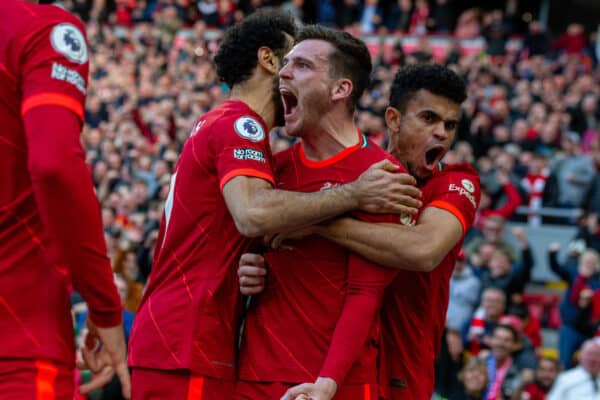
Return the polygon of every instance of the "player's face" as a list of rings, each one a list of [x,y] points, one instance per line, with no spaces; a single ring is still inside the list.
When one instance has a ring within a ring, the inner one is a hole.
[[[292,136],[302,136],[319,126],[320,117],[332,106],[331,97],[334,80],[330,76],[329,54],[333,49],[331,44],[321,40],[304,40],[296,45],[284,59],[283,66],[279,73],[280,81],[280,90],[285,112],[285,122],[286,132]]]
[[[421,88],[408,103],[404,112],[390,106],[386,111],[386,122],[390,131],[390,142],[388,150],[395,157],[406,166],[410,173],[418,179],[423,180],[429,177],[438,163],[448,150],[454,139],[460,114],[460,105],[445,97],[433,94]]]

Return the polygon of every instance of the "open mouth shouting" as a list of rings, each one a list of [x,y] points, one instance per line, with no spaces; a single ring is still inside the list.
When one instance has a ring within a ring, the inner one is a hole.
[[[284,114],[286,121],[295,115],[298,109],[298,99],[294,93],[289,89],[280,86],[280,93],[284,108]]]
[[[425,168],[431,171],[435,168],[438,163],[444,156],[447,150],[446,146],[439,144],[431,147],[425,152]]]

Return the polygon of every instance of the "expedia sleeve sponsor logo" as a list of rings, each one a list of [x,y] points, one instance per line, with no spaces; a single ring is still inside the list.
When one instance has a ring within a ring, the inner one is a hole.
[[[266,161],[264,154],[260,151],[253,149],[245,148],[240,149],[233,149],[233,158],[240,160],[250,160],[265,163]]]
[[[471,203],[476,209],[477,205],[474,197],[467,188],[452,183],[451,185],[450,183],[448,190],[451,192],[458,192],[460,196],[465,196]]]

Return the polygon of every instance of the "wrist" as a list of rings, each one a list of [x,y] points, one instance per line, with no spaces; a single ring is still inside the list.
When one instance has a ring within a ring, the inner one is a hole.
[[[317,385],[322,389],[324,393],[328,395],[331,399],[334,396],[337,390],[337,384],[335,380],[331,378],[327,377],[318,377],[315,383]]]
[[[359,195],[360,193],[357,187],[356,181],[354,181],[343,185],[339,188],[344,192],[342,193],[343,197],[341,197],[349,200],[350,202],[348,211],[358,209],[360,206]]]

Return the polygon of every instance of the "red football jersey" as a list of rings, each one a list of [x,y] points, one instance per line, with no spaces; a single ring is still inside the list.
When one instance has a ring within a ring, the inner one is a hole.
[[[249,250],[253,242],[239,233],[229,212],[221,191],[226,182],[237,176],[249,176],[261,178],[274,184],[267,130],[263,120],[244,103],[230,100],[207,113],[198,121],[185,145],[172,180],[158,239],[155,258],[148,285],[136,317],[130,341],[129,362],[130,366],[169,370],[189,368],[194,374],[226,379],[234,379],[239,325],[242,308],[237,279],[237,263],[242,252]]]
[[[121,322],[121,303],[115,287],[102,232],[100,212],[79,140],[84,107],[88,70],[88,53],[83,24],[71,14],[55,6],[42,6],[15,0],[2,0],[0,6],[0,232],[0,358],[50,359],[71,366],[74,362],[73,333],[69,294],[71,282],[88,302],[90,317],[98,326],[114,326]],[[44,115],[44,121],[52,120],[52,112],[64,113],[69,119],[58,128],[52,125],[46,132],[30,127],[40,125],[34,116]],[[47,190],[52,184],[50,176],[74,183],[73,192],[66,196],[59,190]],[[75,208],[61,200],[66,197],[83,199]]]
[[[463,227],[463,236],[459,242],[431,273],[401,270],[385,294],[382,312],[382,342],[380,358],[380,386],[385,399],[409,399],[422,400],[431,398],[434,388],[434,360],[439,351],[449,297],[449,281],[466,232],[473,223],[480,197],[480,186],[478,174],[468,165],[443,166],[422,187],[424,205],[421,211],[428,207],[437,207],[445,210],[457,217]]]
[[[240,357],[239,372],[240,379],[247,381],[297,383],[314,381],[318,376],[332,377],[340,384],[376,384],[376,359],[379,328],[379,311],[384,289],[396,275],[396,271],[379,267],[333,243],[315,235],[293,242],[293,250],[279,249],[266,254],[269,273],[265,290],[255,300],[247,313]],[[361,135],[359,143],[324,161],[316,162],[306,159],[300,144],[275,155],[277,186],[282,189],[304,192],[324,190],[354,180],[372,164],[392,157]],[[398,216],[370,216],[371,220],[400,222]]]

